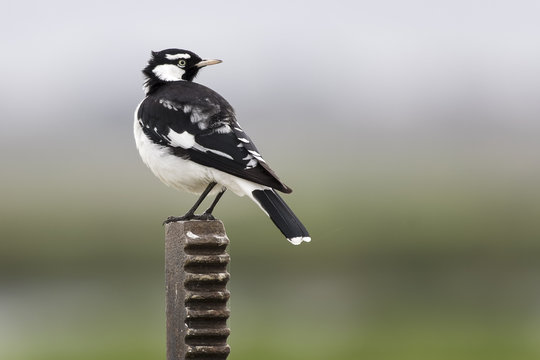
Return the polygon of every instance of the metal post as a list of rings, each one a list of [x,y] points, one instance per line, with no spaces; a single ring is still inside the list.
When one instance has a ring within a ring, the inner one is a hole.
[[[227,270],[229,259],[226,249],[229,242],[222,222],[218,220],[206,221],[194,220],[174,222],[166,225],[165,250],[166,292],[167,360],[185,360],[190,359],[221,360],[226,359],[230,351],[226,341],[230,333],[226,323],[230,312],[226,305],[230,295],[226,288],[229,277]]]

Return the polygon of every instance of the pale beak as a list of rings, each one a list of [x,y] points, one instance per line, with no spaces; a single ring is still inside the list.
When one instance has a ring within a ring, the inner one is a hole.
[[[205,59],[194,65],[199,68],[210,65],[218,64],[222,62],[222,60],[214,59]]]

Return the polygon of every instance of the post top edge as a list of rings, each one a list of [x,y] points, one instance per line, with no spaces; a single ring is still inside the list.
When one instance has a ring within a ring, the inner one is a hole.
[[[201,236],[205,237],[209,235],[217,235],[221,237],[226,237],[225,227],[221,220],[189,220],[187,221],[180,221],[172,222],[165,224],[165,230],[166,234],[184,234],[192,239],[196,239]]]

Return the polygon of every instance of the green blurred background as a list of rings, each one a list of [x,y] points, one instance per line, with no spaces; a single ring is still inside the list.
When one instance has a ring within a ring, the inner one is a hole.
[[[289,244],[253,202],[227,193],[216,210],[231,240],[230,359],[540,359],[540,110],[540,65],[538,5],[533,2],[344,2],[277,2],[257,4],[239,1],[193,3],[166,1],[143,4],[124,1],[83,4],[58,0],[52,2],[8,3],[2,15],[2,80],[0,248],[0,358],[12,360],[165,359],[164,232],[161,223],[167,216],[182,214],[196,199],[163,186],[141,162],[132,139],[132,112],[142,97],[140,72],[151,51],[171,47],[189,48],[204,57],[222,58],[225,63],[204,70],[197,81],[214,88],[232,103],[240,121],[282,179],[296,191],[285,198],[311,232],[313,242],[296,247]]]

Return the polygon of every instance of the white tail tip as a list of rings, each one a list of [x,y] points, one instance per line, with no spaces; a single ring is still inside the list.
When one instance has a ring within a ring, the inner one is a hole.
[[[309,242],[311,241],[311,237],[295,237],[291,238],[288,238],[287,240],[294,245],[298,245],[302,243],[303,242]]]

